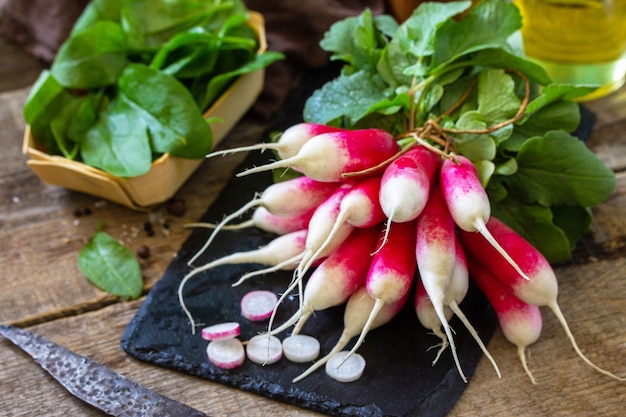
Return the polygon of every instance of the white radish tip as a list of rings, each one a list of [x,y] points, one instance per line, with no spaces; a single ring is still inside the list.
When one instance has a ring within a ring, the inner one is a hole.
[[[246,344],[246,355],[252,362],[263,365],[269,365],[277,362],[282,358],[283,350],[280,340],[275,336],[262,334],[252,337]]]
[[[318,340],[312,336],[298,334],[289,336],[283,340],[282,344],[285,357],[292,362],[299,363],[309,362],[317,359],[320,353],[320,344]]]
[[[335,354],[329,359],[325,366],[326,373],[333,379],[340,382],[352,382],[360,379],[364,371],[366,363],[364,358],[359,353],[354,353],[347,357],[350,352],[344,351]]]

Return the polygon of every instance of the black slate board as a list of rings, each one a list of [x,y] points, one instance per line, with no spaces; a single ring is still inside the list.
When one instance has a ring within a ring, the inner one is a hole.
[[[290,381],[309,366],[305,364],[292,364],[284,358],[278,363],[264,367],[248,362],[238,369],[227,371],[219,369],[208,362],[205,350],[207,344],[198,333],[192,336],[189,324],[178,303],[177,290],[179,282],[189,269],[187,262],[203,244],[210,232],[205,229],[196,229],[184,244],[162,278],[153,288],[137,314],[129,324],[122,339],[122,348],[130,355],[141,360],[309,409],[335,416],[444,416],[453,406],[467,385],[460,379],[448,349],[435,366],[431,366],[436,350],[427,350],[439,340],[420,326],[410,303],[390,324],[372,331],[359,351],[366,359],[367,366],[362,379],[348,384],[333,381],[321,370],[295,385]],[[239,287],[230,286],[241,274],[256,269],[254,264],[235,266],[223,266],[197,276],[186,285],[185,299],[197,322],[212,324],[224,321],[240,321],[242,341],[266,329],[266,322],[252,323],[240,317],[239,300],[250,289],[268,289],[281,294],[291,279],[291,272],[283,272],[255,278]],[[231,180],[214,204],[203,217],[203,221],[216,222],[239,207],[271,183],[271,174],[260,174]],[[197,264],[237,251],[250,250],[266,243],[274,236],[254,228],[221,232]],[[343,325],[343,306],[315,314],[304,328],[303,333],[317,336],[322,343],[322,353],[328,352],[337,339]],[[496,326],[496,319],[482,295],[472,288],[462,308],[486,343]],[[455,340],[464,372],[470,378],[482,354],[476,343],[455,318],[451,323],[456,332]],[[298,301],[295,297],[286,301],[280,308],[277,323],[290,316],[295,310]],[[263,163],[270,155],[254,153],[242,164],[239,170]]]
[[[420,327],[410,302],[391,323],[370,333],[359,351],[366,359],[367,366],[362,379],[349,384],[336,382],[327,377],[322,369],[299,383],[293,384],[291,380],[309,366],[304,364],[291,364],[284,358],[278,363],[264,367],[247,362],[237,370],[223,371],[208,362],[205,350],[207,343],[198,334],[191,335],[190,326],[178,303],[177,292],[179,282],[189,269],[187,262],[203,244],[209,232],[200,228],[191,234],[126,329],[121,341],[122,348],[130,355],[143,361],[333,416],[445,416],[452,408],[466,387],[459,376],[448,348],[434,367],[431,363],[437,349],[429,350],[439,340]],[[242,274],[255,269],[255,265],[224,266],[197,276],[185,286],[186,302],[197,321],[211,324],[234,319],[242,324],[242,340],[267,329],[265,323],[252,323],[240,317],[239,301],[245,292],[255,289],[268,289],[280,294],[291,279],[291,273],[284,272],[256,278],[239,287],[231,286]],[[271,183],[271,174],[264,173],[240,178],[233,178],[201,220],[215,223],[238,208]],[[300,121],[304,102],[313,90],[337,75],[338,65],[306,74],[304,82],[292,93],[270,130],[281,130]],[[236,232],[223,231],[197,263],[213,259],[237,251],[250,250],[266,243],[274,237],[255,228]],[[471,285],[470,291],[461,307],[486,344],[497,325],[497,319],[484,297]],[[337,340],[343,321],[343,307],[339,307],[315,314],[304,328],[303,333],[315,335],[322,341],[322,354],[328,352]],[[464,372],[470,379],[483,354],[458,319],[454,318],[451,323],[456,332],[455,341]],[[596,116],[581,105],[581,124],[574,134],[584,141],[589,137]],[[251,154],[236,172],[265,163],[271,152]],[[292,298],[280,307],[277,324],[295,312],[297,299]]]

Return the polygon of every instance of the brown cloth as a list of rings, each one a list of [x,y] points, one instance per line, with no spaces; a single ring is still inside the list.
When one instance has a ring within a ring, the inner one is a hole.
[[[357,15],[368,7],[375,15],[388,11],[388,6],[385,0],[245,0],[246,4],[250,10],[259,11],[264,17],[269,50],[284,52],[286,60],[275,63],[266,70],[265,88],[253,111],[264,120],[270,119],[282,105],[286,96],[293,86],[295,77],[303,70],[321,68],[329,64],[328,54],[319,48],[319,42],[332,23],[350,16]],[[69,34],[72,26],[89,0],[0,0],[0,5],[4,4],[0,14],[0,35],[20,45],[25,51],[48,64],[53,60],[57,50]]]

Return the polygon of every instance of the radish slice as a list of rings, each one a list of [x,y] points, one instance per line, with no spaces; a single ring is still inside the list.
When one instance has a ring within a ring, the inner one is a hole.
[[[233,369],[242,365],[245,359],[245,354],[242,342],[236,338],[228,338],[230,339],[216,340],[210,342],[207,347],[207,354],[210,362],[222,369]]]
[[[283,352],[281,342],[276,336],[268,335],[258,335],[251,338],[246,345],[246,352],[248,359],[257,364],[267,365],[275,363],[281,359]]]
[[[318,340],[312,336],[297,334],[285,338],[282,343],[284,356],[290,361],[300,363],[313,361],[320,355],[320,344]]]
[[[353,353],[348,357],[349,351],[342,351],[332,356],[330,360],[326,363],[325,368],[326,373],[332,378],[340,382],[352,382],[358,380],[363,374],[365,367],[365,360],[359,353]]]
[[[240,324],[236,322],[224,322],[207,327],[202,329],[201,335],[204,340],[213,341],[229,339],[239,336],[240,332]]]
[[[247,293],[241,300],[241,315],[246,318],[252,321],[261,321],[270,317],[276,304],[278,299],[276,294],[270,291],[262,290],[255,290]]]

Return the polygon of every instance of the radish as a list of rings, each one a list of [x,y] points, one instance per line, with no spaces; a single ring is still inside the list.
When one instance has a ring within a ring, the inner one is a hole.
[[[223,225],[222,230],[237,230],[254,227],[267,232],[281,235],[300,230],[305,229],[309,222],[314,210],[309,211],[301,214],[291,215],[276,215],[271,213],[264,207],[260,206],[255,209],[251,219],[238,224]],[[184,227],[195,228],[216,228],[218,224],[206,222],[198,222],[196,223],[187,223]]]
[[[208,154],[207,158],[215,156],[224,155],[239,152],[257,150],[264,150],[269,149],[277,151],[280,159],[284,159],[289,158],[297,154],[303,144],[315,136],[324,133],[340,131],[344,129],[326,125],[303,122],[294,125],[286,129],[280,136],[279,140],[275,143],[263,143],[237,148],[218,151]]]
[[[292,157],[261,166],[249,169],[236,175],[242,176],[264,171],[281,168],[291,168],[317,181],[330,182],[342,181],[344,174],[356,172],[369,168],[389,159],[399,151],[399,147],[394,137],[383,130],[371,128],[351,131],[341,131],[325,133],[315,136],[305,143],[297,154]]]
[[[281,342],[276,336],[258,335],[253,337],[245,343],[246,356],[253,362],[258,364],[267,365],[275,363],[281,359],[283,354]]]
[[[201,337],[206,340],[210,341],[223,340],[233,338],[239,336],[240,332],[240,324],[236,322],[223,322],[203,328],[201,332]]]
[[[260,196],[256,197],[234,212],[225,217],[220,223],[216,225],[213,231],[201,249],[189,260],[188,264],[192,265],[195,260],[207,249],[217,234],[227,223],[240,216],[248,210],[257,206],[265,207],[269,212],[275,215],[290,216],[304,215],[310,213],[315,207],[326,199],[337,188],[337,184],[329,183],[322,183],[303,176],[272,184],[267,187]]]
[[[293,362],[300,363],[313,361],[319,356],[320,350],[320,344],[317,339],[308,335],[298,334],[296,335],[291,335],[287,337],[282,341],[283,351],[284,354],[287,359]]]
[[[285,235],[279,236],[266,245],[255,250],[234,253],[217,259],[202,266],[195,268],[185,275],[181,281],[178,288],[178,294],[179,302],[184,312],[189,319],[192,325],[192,333],[195,333],[195,325],[191,313],[187,308],[184,301],[183,289],[187,282],[193,277],[200,273],[209,269],[228,264],[259,263],[272,265],[281,264],[285,261],[295,263],[300,258],[304,248],[308,231],[302,230]]]
[[[379,198],[381,207],[389,221],[387,231],[391,222],[401,223],[416,219],[423,209],[428,199],[435,172],[440,162],[439,156],[430,150],[422,146],[415,146],[409,150],[386,167],[382,176]],[[387,240],[386,236],[383,240],[384,245]]]
[[[241,315],[251,321],[261,321],[270,317],[272,312],[276,305],[278,298],[274,292],[263,290],[254,290],[245,294],[240,303],[241,311]]]
[[[497,316],[503,333],[506,339],[517,347],[518,354],[523,368],[534,385],[537,383],[527,364],[525,352],[526,348],[538,340],[542,329],[542,319],[541,312],[538,306],[526,303],[519,299],[502,284],[483,266],[469,257],[468,262],[471,277],[489,301]]]
[[[601,373],[622,381],[626,379],[601,368],[588,359],[579,348],[557,301],[558,289],[558,283],[555,273],[546,258],[526,240],[512,229],[499,220],[493,217],[488,221],[487,227],[492,235],[499,240],[506,251],[520,264],[527,270],[531,280],[522,278],[511,265],[498,256],[495,250],[482,236],[467,232],[461,232],[463,244],[474,258],[483,265],[518,298],[527,303],[539,306],[546,306],[553,312],[561,324],[575,351],[587,364]]]
[[[449,345],[447,337],[442,331],[442,323],[420,279],[418,279],[415,294],[415,299],[414,304],[417,317],[421,325],[430,331],[442,341],[430,349],[439,346],[439,349],[431,365],[435,365],[443,352]],[[448,306],[444,306],[444,316],[446,321],[450,321],[453,316],[453,312]]]
[[[380,187],[380,177],[374,176],[358,181],[349,189],[341,199],[339,206],[339,211],[328,235],[324,241],[314,254],[307,260],[305,264],[298,268],[298,273],[303,276],[311,265],[333,240],[336,234],[341,234],[340,229],[346,224],[354,227],[365,228],[372,227],[381,223],[385,220],[385,215],[382,210],[378,198]]]
[[[375,227],[371,228],[356,228],[343,243],[328,256],[311,274],[306,285],[299,310],[281,326],[273,330],[271,328],[273,316],[270,320],[269,332],[276,335],[296,323],[292,334],[298,334],[310,316],[315,312],[343,304],[358,287],[365,284],[366,277],[369,266],[370,253],[374,249],[380,228]],[[283,295],[288,294],[295,286],[294,282]]]
[[[471,335],[475,340],[485,355],[492,364],[499,378],[501,377],[500,371],[494,359],[487,349],[474,328],[461,309],[459,305],[465,297],[468,291],[469,285],[469,277],[466,257],[462,246],[459,240],[455,238],[455,251],[456,261],[449,285],[446,291],[444,302],[461,321]]]
[[[294,281],[298,283],[299,288],[301,289],[302,272],[307,268],[317,259],[325,257],[337,248],[348,236],[355,227],[345,223],[340,226],[333,234],[332,239],[329,238],[338,218],[340,212],[341,202],[352,187],[353,182],[347,182],[338,187],[332,195],[318,206],[311,218],[308,225],[308,233],[302,258],[294,276]]]
[[[361,355],[348,352],[339,352],[334,354],[326,364],[325,368],[327,375],[331,377],[331,378],[340,382],[352,382],[360,379],[364,371],[366,364],[364,359]]]
[[[344,328],[338,340],[329,353],[309,367],[308,369],[293,380],[294,383],[304,379],[326,363],[344,348],[350,341],[354,337],[362,333],[368,321],[371,312],[375,305],[375,301],[368,293],[366,286],[364,284],[352,293],[347,302],[344,313]],[[383,306],[369,324],[371,329],[379,327],[387,323],[393,319],[405,304],[408,297],[408,290],[405,295],[393,302],[385,304]],[[343,361],[353,354],[358,347],[356,343],[354,348],[343,356]]]
[[[456,155],[451,159],[447,159],[443,161],[440,172],[440,185],[450,212],[456,224],[463,230],[467,232],[478,232],[486,238],[489,242],[511,265],[524,279],[529,279],[525,272],[521,269],[490,233],[486,226],[491,214],[491,208],[487,193],[481,183],[476,169],[472,162],[464,156]]]
[[[245,352],[242,342],[236,338],[231,338],[227,339],[210,341],[206,349],[207,355],[210,362],[222,369],[233,369],[242,365],[245,360]]]
[[[449,325],[445,315],[446,292],[450,284],[456,263],[455,246],[455,226],[444,199],[440,187],[435,187],[432,191],[425,207],[417,220],[416,258],[421,281],[437,315],[443,327],[452,351],[453,357],[459,373],[465,383],[467,379],[462,371]]]
[[[350,351],[351,354],[356,351],[364,341],[365,337],[376,320],[383,308],[388,305],[393,305],[402,300],[406,300],[416,272],[416,265],[415,246],[416,242],[415,229],[415,221],[400,223],[394,223],[389,230],[389,242],[373,255],[366,279],[366,288],[367,292],[374,302],[366,320],[361,329],[359,337]],[[382,230],[381,236],[388,233]]]

